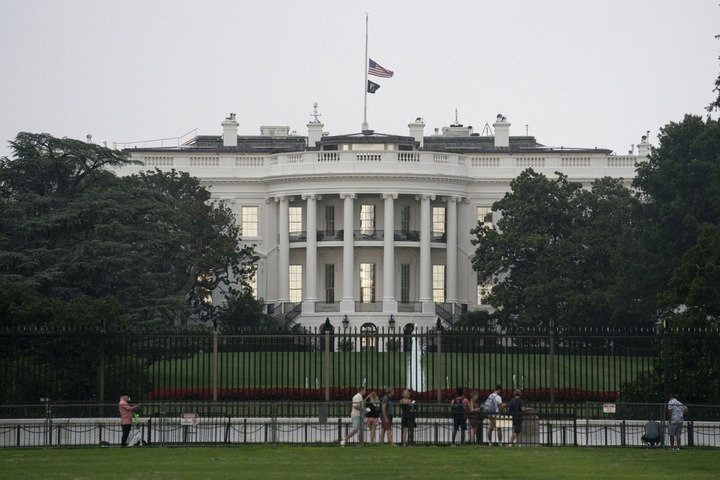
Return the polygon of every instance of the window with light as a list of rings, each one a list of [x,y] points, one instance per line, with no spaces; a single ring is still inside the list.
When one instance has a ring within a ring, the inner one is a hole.
[[[445,265],[433,265],[432,271],[433,291],[433,301],[436,303],[445,303],[445,293],[446,286],[445,271]]]
[[[360,263],[360,277],[361,297],[360,299],[362,303],[375,303],[375,264],[371,263]]]
[[[289,298],[290,302],[295,303],[300,303],[302,300],[302,265],[289,265]]]
[[[259,229],[258,226],[258,206],[243,206],[241,210],[241,235],[243,238],[252,237],[257,237]]]

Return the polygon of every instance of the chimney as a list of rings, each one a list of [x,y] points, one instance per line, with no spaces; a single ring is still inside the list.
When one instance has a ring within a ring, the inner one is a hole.
[[[422,118],[418,117],[413,123],[408,124],[410,136],[413,137],[416,142],[419,142],[420,148],[423,148],[424,144],[424,127],[425,125]]]
[[[221,124],[223,128],[223,147],[237,147],[237,136],[239,123],[236,121],[234,113],[231,113]]]
[[[494,129],[494,144],[495,148],[509,148],[509,130],[510,124],[505,117],[498,113],[496,121],[493,125]]]
[[[644,158],[649,156],[650,152],[651,144],[647,141],[649,136],[645,135],[644,134],[641,138],[641,143],[637,144],[638,152],[638,156],[642,157]]]
[[[319,114],[317,109],[318,105],[316,101],[313,106],[314,108],[312,116],[313,118],[307,125],[308,131],[308,135],[307,139],[308,147],[316,147],[317,142],[318,142],[322,139],[323,133],[322,128],[323,130],[324,124],[317,118],[322,115]]]

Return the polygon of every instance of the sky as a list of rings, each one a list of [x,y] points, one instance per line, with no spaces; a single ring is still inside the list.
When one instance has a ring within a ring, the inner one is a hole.
[[[369,57],[396,74],[390,79],[371,77],[382,88],[368,98],[369,127],[381,133],[408,134],[407,124],[419,116],[425,118],[426,134],[454,122],[456,107],[459,121],[479,132],[501,112],[512,123],[510,135],[524,135],[526,130],[546,146],[603,147],[624,155],[648,129],[654,144],[660,127],[689,113],[706,115],[704,108],[713,98],[712,85],[719,72],[720,7],[717,0],[493,1],[275,1],[79,1],[0,0],[0,155],[12,155],[8,143],[20,130],[84,139],[89,133],[97,143],[129,142],[181,136],[193,130],[206,135],[221,135],[220,121],[231,112],[237,113],[240,134],[258,135],[261,125],[288,125],[303,136],[315,101],[330,135],[357,132],[361,130],[364,86],[365,12],[369,13]]]

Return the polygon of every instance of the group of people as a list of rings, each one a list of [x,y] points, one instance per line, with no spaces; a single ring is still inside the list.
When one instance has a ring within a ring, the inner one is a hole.
[[[450,410],[453,423],[452,444],[456,445],[457,432],[460,432],[460,442],[465,443],[465,433],[468,429],[467,421],[470,420],[470,444],[480,440],[478,433],[481,429],[482,416],[488,416],[488,430],[487,439],[490,446],[494,445],[492,434],[495,430],[498,445],[502,446],[502,430],[498,423],[498,414],[505,408],[512,418],[512,432],[508,445],[519,445],[521,441],[523,415],[527,410],[519,389],[514,391],[514,398],[505,405],[500,395],[502,387],[498,384],[492,393],[481,406],[478,391],[473,391],[468,400],[462,388],[457,389],[457,394],[450,404]],[[374,444],[378,425],[380,425],[380,443],[384,443],[386,435],[389,443],[394,444],[392,429],[394,414],[394,406],[393,401],[394,389],[388,388],[381,399],[374,391],[367,395],[367,389],[363,386],[352,399],[351,421],[352,425],[347,435],[340,443],[342,447],[363,428],[362,421],[364,415],[369,431],[369,442]],[[409,389],[405,389],[398,403],[401,417],[402,446],[407,446],[415,425],[416,408]]]
[[[681,442],[681,438],[685,414],[688,412],[688,408],[684,405],[674,396],[670,396],[670,399],[667,405],[668,431],[670,442],[670,448],[676,450],[680,448]],[[649,422],[645,424],[643,436],[641,438],[642,443],[647,446],[654,446],[662,442],[663,436],[663,429],[661,423],[650,418]]]

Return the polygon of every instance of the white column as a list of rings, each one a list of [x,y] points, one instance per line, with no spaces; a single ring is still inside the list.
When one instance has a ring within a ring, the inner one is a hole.
[[[278,230],[279,234],[278,257],[278,302],[289,302],[289,200],[287,196],[279,196],[274,198],[278,205]]]
[[[354,225],[353,214],[355,194],[344,193],[339,195],[344,200],[343,227],[343,277],[342,298],[340,304],[340,312],[354,312],[355,306],[354,273]]]
[[[315,313],[315,302],[318,300],[317,295],[317,281],[318,277],[317,264],[317,201],[320,197],[314,194],[303,194],[302,199],[306,200],[306,244],[305,287],[305,296],[302,307],[302,313]]]
[[[398,310],[398,303],[395,294],[394,232],[394,200],[399,196],[396,194],[385,193],[380,196],[384,199],[383,266],[383,312],[391,312],[396,313]]]
[[[462,198],[451,196],[447,198],[447,233],[446,237],[447,241],[446,250],[446,281],[447,285],[446,302],[450,303],[454,303],[458,301],[457,284],[457,270],[458,260],[457,262],[458,248],[457,204]]]
[[[432,298],[432,278],[431,255],[430,243],[431,237],[431,208],[430,203],[435,197],[431,195],[420,195],[419,198],[421,202],[420,209],[420,279],[419,283],[420,289],[419,296],[419,300],[422,304],[422,313],[434,313],[435,307]]]

